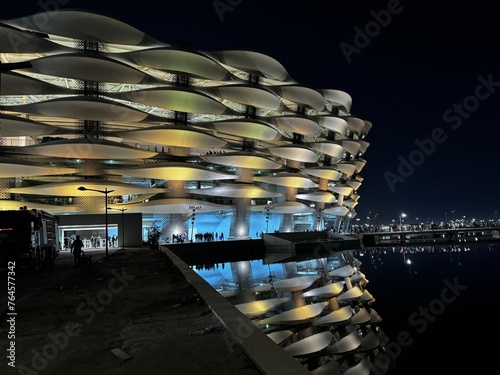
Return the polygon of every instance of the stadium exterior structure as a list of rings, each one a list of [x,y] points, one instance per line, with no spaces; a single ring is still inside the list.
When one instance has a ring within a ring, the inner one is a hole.
[[[91,12],[67,10],[0,21],[1,100],[0,105],[0,209],[39,208],[58,215],[104,213],[107,206],[119,213],[142,212],[144,229],[153,224],[161,228],[163,241],[180,234],[224,233],[225,237],[259,237],[264,233],[274,231],[287,232],[328,229],[341,231],[348,226],[359,200],[358,190],[363,180],[360,173],[366,163],[364,155],[370,145],[365,139],[372,126],[370,122],[351,115],[352,97],[342,90],[311,88],[293,80],[280,62],[262,53],[244,50],[202,51],[179,48],[158,40],[121,21]]]

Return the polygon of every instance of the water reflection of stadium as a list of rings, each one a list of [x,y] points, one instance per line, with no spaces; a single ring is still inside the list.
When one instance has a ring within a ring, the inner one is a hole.
[[[270,338],[314,374],[333,373],[337,374],[350,373],[368,373],[371,369],[383,374],[388,370],[390,359],[385,353],[384,347],[388,342],[388,338],[384,333],[381,325],[382,319],[373,307],[375,299],[367,289],[368,279],[361,271],[362,263],[358,258],[356,251],[343,251],[326,258],[281,263],[265,264],[260,260],[242,261],[227,263],[192,266],[197,272]]]

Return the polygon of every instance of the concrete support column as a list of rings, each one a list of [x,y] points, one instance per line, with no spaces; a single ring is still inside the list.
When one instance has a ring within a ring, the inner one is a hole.
[[[249,221],[250,217],[249,215],[248,208],[250,205],[250,198],[236,198],[236,207],[231,221],[229,237],[236,237],[249,236]]]
[[[235,174],[237,177],[236,181],[249,183],[253,182],[254,177],[254,173],[253,170],[246,168],[237,168],[235,172]]]
[[[315,230],[320,231],[323,229],[323,213],[325,205],[325,203],[323,202],[317,202],[316,205],[316,209],[315,216],[316,214]]]
[[[231,262],[231,269],[233,276],[234,281],[238,283],[239,294],[242,299],[242,303],[256,301],[255,293],[251,292],[251,285],[253,278],[251,265],[250,261],[241,261],[237,262]]]
[[[282,214],[282,217],[279,229],[280,232],[293,232],[294,226],[293,227],[294,222],[294,218],[293,214]]]
[[[291,294],[293,304],[295,308],[302,307],[306,305],[304,296],[303,295],[303,291],[292,291]],[[307,327],[301,328],[298,332],[298,339],[300,340],[310,336],[314,333],[311,325]]]
[[[351,212],[350,214],[349,212],[344,218],[343,227],[344,228],[342,228],[344,232],[348,232],[347,231],[349,227],[352,216]]]
[[[330,308],[332,312],[340,309],[340,305],[339,305],[337,297],[333,297],[328,301],[329,303]]]
[[[328,179],[320,178],[318,189],[319,190],[323,191],[327,191],[328,189]]]
[[[186,234],[189,228],[189,222],[187,216],[184,214],[165,214],[162,219],[161,226],[162,236],[164,239],[169,238],[172,242],[174,234],[178,236],[182,234],[185,236],[184,241],[190,240],[189,239]],[[185,188],[185,181],[173,180],[169,180],[163,185],[166,189],[165,196],[167,198],[185,198],[188,196]]]
[[[298,277],[297,266],[295,262],[289,262],[287,263],[283,263],[283,267],[285,276],[287,278]]]
[[[305,299],[303,296],[303,292],[301,291],[292,291],[291,294],[292,300],[295,308],[306,306]]]
[[[294,187],[286,187],[285,196],[286,201],[295,201],[298,189]]]

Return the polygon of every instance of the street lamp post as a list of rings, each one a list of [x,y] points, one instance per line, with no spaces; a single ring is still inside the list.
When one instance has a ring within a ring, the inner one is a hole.
[[[195,220],[196,212],[197,209],[201,209],[201,205],[197,205],[199,206],[188,206],[188,209],[192,210],[191,225],[192,223],[191,238],[191,243],[193,243],[194,229]]]
[[[268,233],[268,229],[270,214],[270,210],[274,209],[274,206],[270,205],[266,206],[265,205],[266,219],[266,233]]]
[[[402,218],[406,217],[407,215],[405,213],[401,213],[399,217],[400,221],[400,227],[402,231]]]
[[[77,188],[80,191],[92,191],[101,193],[105,195],[105,248],[105,259],[108,260],[108,211],[107,207],[108,203],[108,194],[112,192],[114,192],[114,190],[108,190],[106,187],[105,190],[100,190],[88,188],[81,186]]]
[[[126,249],[125,248],[124,245],[125,229],[124,212],[124,211],[128,210],[124,208],[119,209],[117,208],[107,207],[108,210],[117,210],[122,212],[122,250]]]

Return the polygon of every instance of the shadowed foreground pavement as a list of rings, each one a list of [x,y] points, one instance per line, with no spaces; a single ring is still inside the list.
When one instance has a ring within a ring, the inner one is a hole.
[[[259,374],[245,354],[232,344],[228,334],[203,302],[199,300],[195,290],[162,252],[145,248],[114,250],[105,261],[103,254],[95,255],[91,265],[67,268],[65,277],[56,277],[58,269],[57,261],[51,272],[40,274],[45,286],[31,293],[24,289],[25,298],[20,297],[16,304],[15,331],[15,369],[8,365],[9,341],[7,337],[9,328],[8,316],[3,315],[0,336],[0,373],[4,375],[17,374],[48,374],[52,375],[83,374],[232,374],[255,375]],[[7,274],[3,268],[1,277],[7,279]],[[51,277],[55,280],[52,284],[45,279]],[[4,300],[7,288],[3,288],[2,295]],[[37,275],[28,275],[36,282]]]

